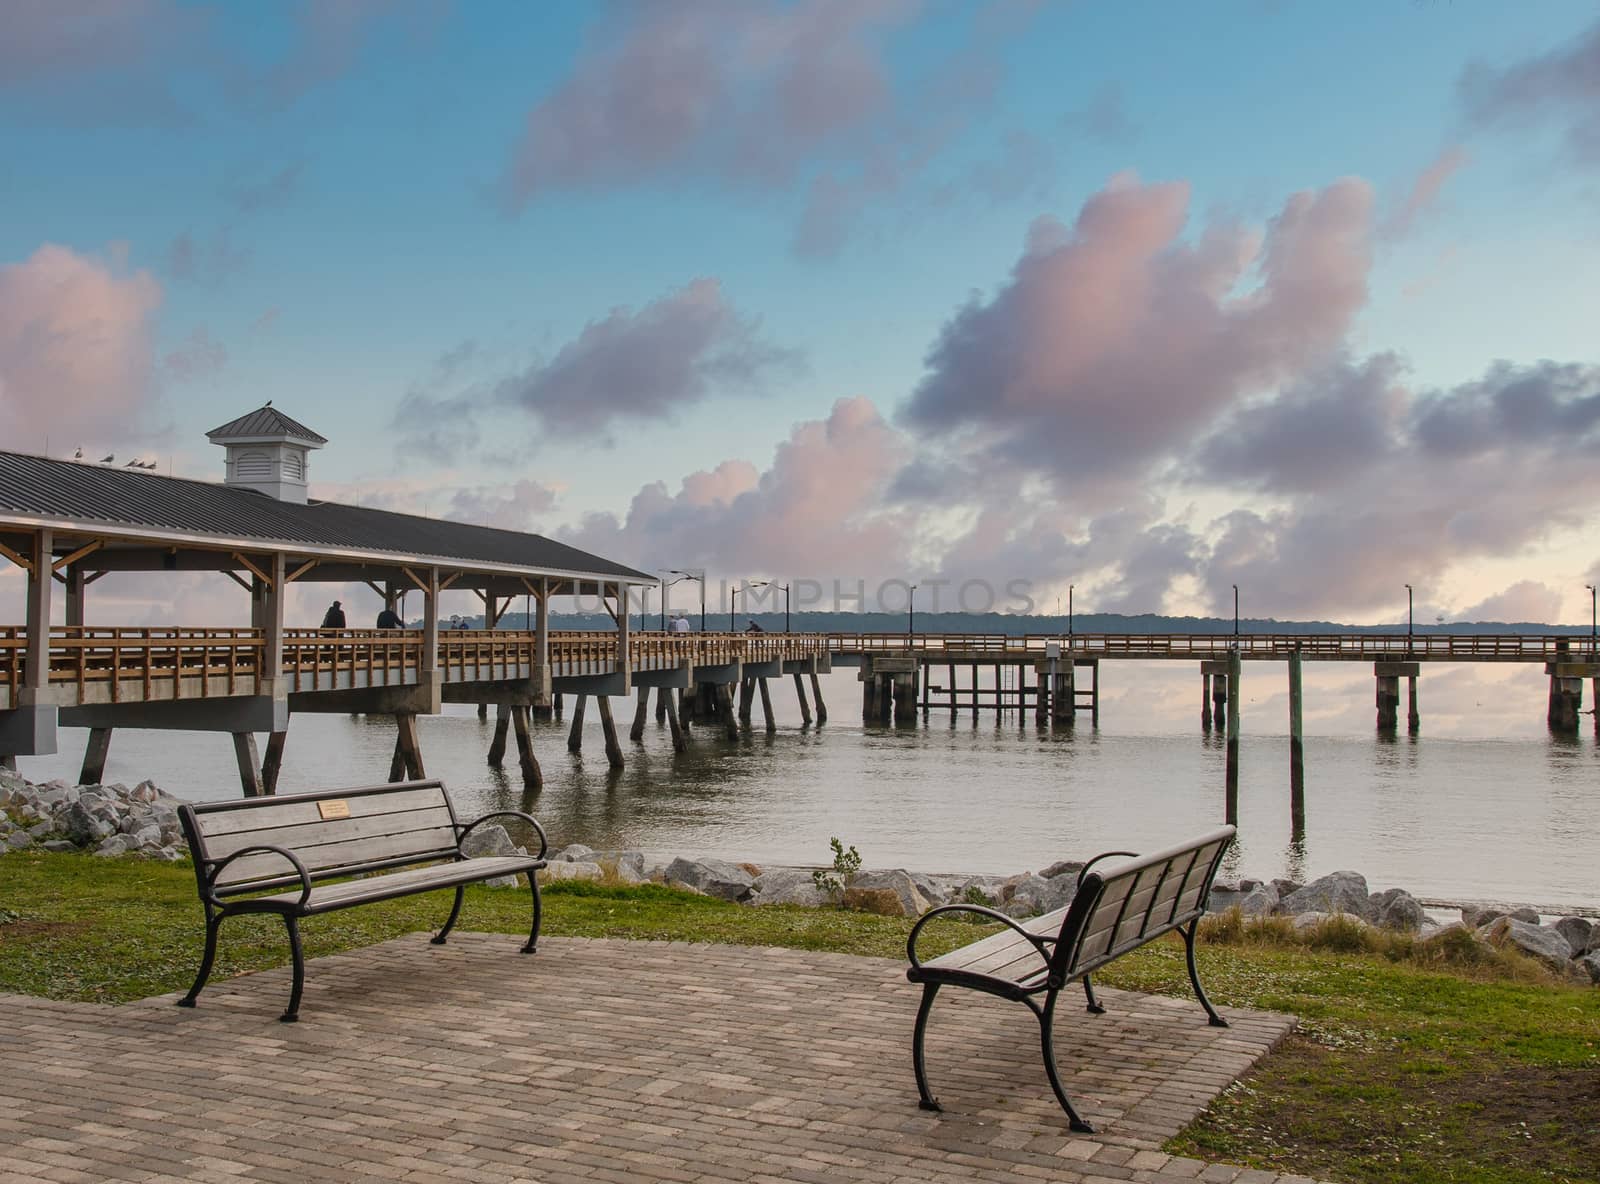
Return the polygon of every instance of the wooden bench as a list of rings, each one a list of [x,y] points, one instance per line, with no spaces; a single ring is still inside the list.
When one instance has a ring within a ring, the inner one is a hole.
[[[432,942],[442,946],[459,917],[466,883],[526,872],[532,893],[532,928],[522,953],[535,953],[542,912],[536,873],[545,866],[546,838],[537,820],[522,811],[494,811],[462,826],[440,781],[410,781],[375,786],[179,806],[179,814],[193,859],[206,921],[206,944],[195,984],[178,1006],[193,1007],[212,970],[221,920],[237,914],[278,914],[285,921],[293,960],[293,988],[283,1022],[296,1021],[304,982],[304,960],[299,931],[300,918],[427,891],[454,887],[456,896],[448,918]],[[540,841],[538,854],[469,859],[462,851],[463,840],[484,822],[512,816],[529,824]]]
[[[1061,989],[1081,979],[1090,1013],[1105,1011],[1094,996],[1090,973],[1170,931],[1181,930],[1186,942],[1188,971],[1193,988],[1212,1025],[1228,1026],[1206,997],[1198,977],[1195,960],[1195,934],[1222,858],[1236,832],[1232,825],[1143,858],[1122,850],[1096,856],[1079,873],[1077,891],[1069,906],[1022,923],[993,910],[963,903],[932,908],[916,922],[908,939],[909,980],[924,987],[914,1033],[913,1060],[922,1109],[941,1109],[928,1087],[923,1041],[932,1005],[941,986],[966,987],[1025,1004],[1040,1022],[1043,1058],[1049,1082],[1074,1131],[1092,1132],[1093,1128],[1075,1110],[1060,1080],[1051,1041],[1054,1010]],[[978,913],[1006,926],[1006,930],[925,962],[918,957],[915,944],[924,926],[935,917],[956,912]],[[1105,872],[1090,871],[1094,864],[1117,856],[1130,860]]]

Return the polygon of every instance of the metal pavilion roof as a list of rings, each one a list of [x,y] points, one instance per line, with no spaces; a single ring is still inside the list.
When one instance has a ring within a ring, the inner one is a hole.
[[[359,557],[382,555],[405,561],[444,560],[468,566],[478,565],[653,583],[656,577],[539,535],[332,502],[288,503],[251,490],[215,483],[0,451],[0,527],[48,524],[60,529],[93,530],[97,525],[131,535],[183,536],[195,542],[249,540],[276,551],[301,546],[321,552]]]
[[[207,436],[214,444],[234,440],[252,440],[266,438],[287,437],[320,446],[327,444],[327,439],[273,407],[269,403],[208,432]]]

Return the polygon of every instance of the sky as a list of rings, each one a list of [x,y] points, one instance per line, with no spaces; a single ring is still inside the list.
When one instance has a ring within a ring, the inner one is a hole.
[[[930,0],[693,0],[617,3],[386,0],[213,4],[160,0],[7,0],[0,31],[0,448],[153,460],[176,475],[220,480],[223,459],[203,433],[268,400],[330,439],[311,460],[312,495],[541,532],[647,570],[705,568],[711,580],[836,581],[893,610],[906,582],[944,588],[943,606],[1053,609],[1070,584],[1079,611],[1228,615],[1237,584],[1247,617],[1376,623],[1404,620],[1410,583],[1418,619],[1587,622],[1600,563],[1594,520],[1600,469],[1600,20],[1592,3],[1113,4]],[[129,624],[208,610],[146,579],[101,600]],[[20,573],[4,568],[0,601],[19,599]]]

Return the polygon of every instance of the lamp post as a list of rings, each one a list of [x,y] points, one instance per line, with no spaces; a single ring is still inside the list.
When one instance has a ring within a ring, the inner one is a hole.
[[[914,636],[914,598],[918,585],[912,584],[908,586],[908,646],[910,645]]]
[[[742,587],[736,585],[730,592],[729,600],[730,602],[730,633],[736,632],[735,611],[736,598]]]
[[[1597,635],[1600,635],[1600,629],[1596,629],[1600,622],[1600,616],[1597,616],[1597,609],[1596,586],[1591,584],[1585,586],[1591,593],[1591,659],[1595,657],[1597,646]]]
[[[1073,599],[1074,585],[1069,584],[1068,608],[1069,626],[1068,630],[1069,648],[1073,634]]]
[[[700,584],[701,623],[700,627],[702,633],[706,631],[706,610],[704,569],[694,572],[677,569],[669,569],[668,574],[677,576],[681,579],[694,580]],[[665,596],[663,602],[663,614],[665,611]],[[675,580],[670,583],[680,582],[679,580]]]
[[[783,592],[785,596],[785,633],[790,632],[790,584],[777,584],[772,581],[757,581],[746,585],[746,589],[761,587],[774,587]],[[747,593],[747,613],[748,611],[748,591]]]
[[[1234,619],[1234,626],[1233,631],[1235,648],[1237,647],[1240,632],[1239,627],[1239,589],[1236,583],[1232,585],[1233,595]]]
[[[1413,644],[1414,630],[1414,597],[1412,584],[1406,583],[1405,587],[1408,594],[1408,641],[1407,654],[1411,652]]]

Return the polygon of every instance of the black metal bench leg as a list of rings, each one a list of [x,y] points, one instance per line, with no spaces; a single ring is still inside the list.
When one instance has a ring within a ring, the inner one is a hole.
[[[280,1018],[280,1022],[289,1023],[297,1022],[300,1003],[302,997],[305,973],[303,952],[297,918],[286,914],[284,918],[288,934],[293,962],[293,984],[288,1008]]]
[[[1057,992],[1051,991],[1042,1010],[1037,1013],[1041,1028],[1041,1042],[1043,1058],[1049,1081],[1059,1103],[1068,1116],[1071,1131],[1081,1133],[1094,1133],[1094,1127],[1080,1116],[1073,1106],[1059,1078],[1053,1047],[1053,1018]]]
[[[522,953],[529,954],[535,953],[542,920],[542,903],[537,883],[537,875],[536,870],[529,870],[528,875],[532,897],[532,921],[529,939],[521,949]]]
[[[431,940],[431,944],[438,945],[444,945],[448,935],[455,925],[460,913],[464,897],[465,885],[458,885],[455,890],[454,902],[450,913],[442,929]]]
[[[919,1093],[919,1107],[924,1110],[937,1112],[943,1109],[929,1089],[924,1056],[924,1040],[928,1020],[934,1000],[941,984],[935,983],[924,983],[924,990],[915,1025],[913,1048],[914,1069]]]
[[[1195,955],[1195,942],[1199,918],[1195,918],[1183,931],[1185,938],[1188,973],[1194,990],[1198,999],[1208,1014],[1210,1026],[1228,1028],[1228,1022],[1220,1016],[1209,1000],[1202,986],[1198,976]]]
[[[217,945],[218,931],[221,919],[221,915],[208,918],[204,951],[202,961],[195,980],[188,994],[178,1002],[178,1006],[192,1008],[196,1006],[197,998],[208,980],[213,966]]]
[[[1082,983],[1087,1003],[1087,1011],[1094,1014],[1104,1014],[1106,1010],[1104,1006],[1100,1004],[1094,992],[1089,975],[1085,974],[1082,979]]]

